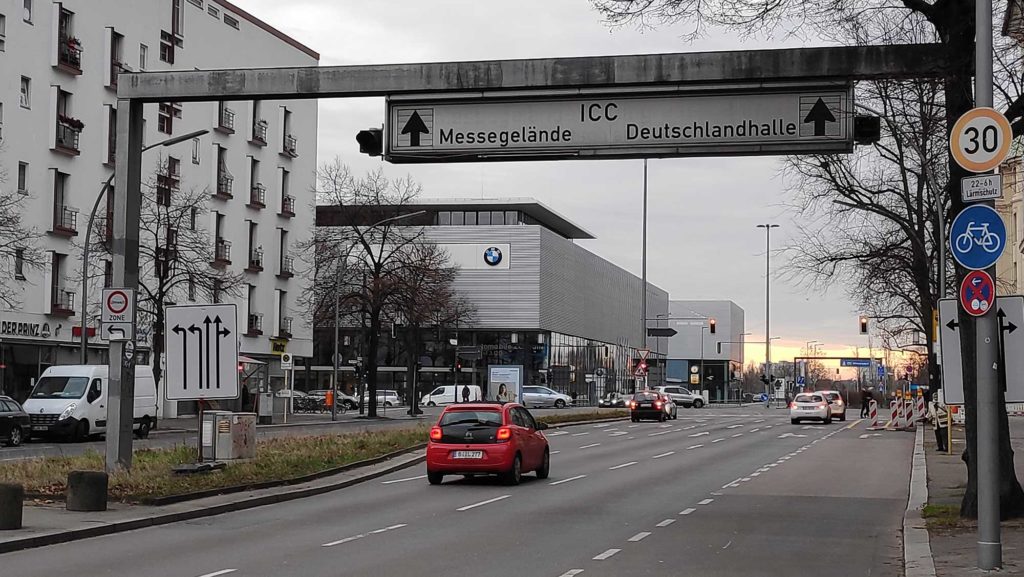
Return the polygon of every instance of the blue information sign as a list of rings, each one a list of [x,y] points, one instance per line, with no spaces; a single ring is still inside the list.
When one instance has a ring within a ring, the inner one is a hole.
[[[877,368],[877,372],[879,377],[884,377],[885,375],[885,368],[883,365],[879,364]]]
[[[994,209],[986,205],[972,205],[961,211],[953,221],[950,231],[950,246],[952,254],[956,261],[967,269],[982,270],[994,265],[1005,247],[1006,231],[1002,218]]]
[[[841,367],[870,367],[871,363],[871,359],[849,358],[842,358],[841,361]]]

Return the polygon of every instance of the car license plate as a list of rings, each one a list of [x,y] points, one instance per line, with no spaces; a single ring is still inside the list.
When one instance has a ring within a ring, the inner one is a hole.
[[[31,430],[38,431],[46,431],[48,430],[48,426],[44,425],[34,425]]]
[[[650,407],[653,405],[650,403],[642,403],[638,406],[643,407]]]
[[[483,451],[456,451],[452,454],[454,459],[483,459]]]
[[[817,409],[814,407],[801,407],[801,410],[806,411],[813,411]]]

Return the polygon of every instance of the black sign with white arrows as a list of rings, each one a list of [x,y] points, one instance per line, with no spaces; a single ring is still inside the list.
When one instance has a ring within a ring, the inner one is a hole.
[[[165,389],[168,400],[188,400],[237,398],[239,393],[238,376],[238,351],[236,309],[235,304],[217,305],[173,306],[166,308],[166,325],[169,329],[165,337],[165,345],[167,357],[167,381]]]

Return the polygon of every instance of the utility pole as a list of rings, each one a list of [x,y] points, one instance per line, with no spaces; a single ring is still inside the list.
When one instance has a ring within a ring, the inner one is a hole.
[[[766,291],[765,314],[765,343],[766,347],[765,374],[767,382],[765,386],[766,388],[766,394],[771,394],[772,381],[771,374],[771,348],[770,325],[770,230],[773,228],[779,228],[778,224],[765,223],[756,225],[759,228],[764,228],[766,233],[766,270],[765,287]]]

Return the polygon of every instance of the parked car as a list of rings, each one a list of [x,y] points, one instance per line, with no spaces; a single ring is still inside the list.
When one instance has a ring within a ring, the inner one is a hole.
[[[668,417],[664,407],[664,402],[661,394],[656,391],[650,390],[636,392],[630,401],[630,411],[631,421],[637,422],[643,419],[651,419],[659,421],[665,421]]]
[[[431,485],[441,484],[445,475],[498,475],[506,484],[519,485],[523,473],[535,471],[538,478],[547,479],[550,469],[550,453],[547,439],[542,431],[548,428],[546,424],[537,422],[527,409],[518,403],[460,403],[447,406],[430,432],[426,453],[427,478]]]
[[[524,386],[522,393],[522,405],[530,407],[553,407],[561,409],[574,403],[573,399],[568,395],[556,392],[546,387],[540,386]]]
[[[388,407],[401,405],[402,401],[396,390],[377,390],[376,392],[377,404]],[[369,394],[367,390],[362,396],[364,404],[369,404]]]
[[[336,400],[339,406],[343,406],[348,409],[354,409],[358,407],[358,400],[355,396],[347,394],[339,390],[336,394]],[[326,398],[327,394],[331,389],[319,389],[317,390],[308,391],[308,395]]]
[[[699,408],[703,407],[704,403],[703,397],[695,393],[684,387],[676,385],[661,386],[656,388],[657,391],[672,398],[675,404],[680,405],[686,408]]]
[[[458,385],[458,391],[455,385],[451,385],[439,386],[423,396],[420,401],[421,405],[433,407],[445,405],[462,401],[462,395],[463,389],[466,385]],[[470,389],[470,402],[482,401],[482,393],[480,387],[476,385],[468,385]]]
[[[841,421],[846,421],[846,404],[840,392],[835,390],[822,390],[816,392],[823,395],[828,400],[833,418],[837,418]]]
[[[830,425],[832,419],[832,415],[830,406],[823,394],[818,392],[812,393],[802,393],[797,395],[790,406],[791,424],[797,424],[803,420],[818,420]]]
[[[309,396],[308,393],[302,391],[289,389],[281,389],[275,392],[275,397],[282,398],[287,398],[291,397],[296,398]]]
[[[0,395],[0,440],[4,440],[9,446],[16,447],[28,440],[31,435],[31,419],[19,403],[9,397]]]
[[[30,415],[33,436],[60,436],[82,441],[90,436],[106,432],[107,413],[108,365],[56,365],[47,368],[39,378],[24,405],[25,411]],[[151,367],[140,365],[135,367],[135,382],[133,427],[137,436],[146,437],[157,422],[157,402],[155,382]]]
[[[627,406],[628,401],[628,397],[622,393],[614,392],[607,392],[599,401],[598,407],[603,408],[623,408]]]

